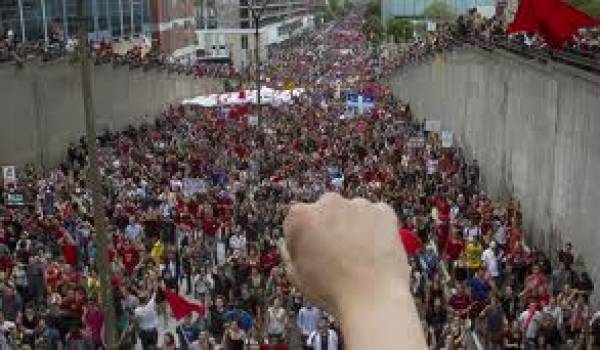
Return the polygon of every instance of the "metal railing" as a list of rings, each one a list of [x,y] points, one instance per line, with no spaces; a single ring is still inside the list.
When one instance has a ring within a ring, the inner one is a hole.
[[[546,46],[532,45],[527,45],[525,42],[509,38],[505,36],[495,36],[487,37],[475,35],[464,37],[457,37],[457,39],[471,45],[476,46],[487,51],[493,51],[499,49],[512,53],[524,58],[537,61],[543,64],[545,64],[551,61],[574,67],[595,74],[600,74],[600,48],[598,52],[570,47],[559,50],[554,50]]]

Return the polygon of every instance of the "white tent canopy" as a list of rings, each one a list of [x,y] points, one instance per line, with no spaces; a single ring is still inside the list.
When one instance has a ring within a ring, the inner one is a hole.
[[[204,107],[212,107],[245,104],[256,104],[257,98],[257,90],[244,90],[244,93],[238,92],[197,96],[192,98],[183,100],[182,105],[194,105]],[[271,104],[273,105],[288,104],[292,103],[292,97],[300,96],[305,90],[301,88],[297,88],[292,90],[277,90],[266,87],[262,87],[261,90],[261,104]]]

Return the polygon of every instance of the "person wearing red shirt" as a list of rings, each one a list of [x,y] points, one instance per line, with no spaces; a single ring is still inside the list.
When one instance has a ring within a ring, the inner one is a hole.
[[[277,251],[277,247],[273,247],[268,249],[267,250],[261,257],[261,261],[260,263],[263,268],[265,273],[270,273],[271,269],[275,266],[280,262],[280,257]]]
[[[86,327],[91,338],[94,343],[94,347],[98,349],[102,348],[102,332],[104,321],[104,314],[98,303],[96,299],[92,298],[84,308],[83,313],[83,320]]]
[[[219,229],[219,225],[217,221],[212,215],[208,214],[202,218],[202,227],[204,234],[214,237]]]
[[[532,273],[526,278],[524,286],[524,290],[522,291],[521,296],[523,296],[527,299],[531,298],[536,293],[540,290],[545,290],[547,286],[547,278],[541,270],[540,265],[534,265],[532,269]]]
[[[62,272],[60,266],[57,262],[51,262],[47,269],[46,268],[45,274],[46,284],[49,290],[49,294],[57,289],[59,285],[62,278]]]
[[[73,239],[66,232],[61,240],[62,244],[63,257],[66,263],[72,266],[76,266],[78,261],[77,256],[78,255],[77,248]]]
[[[472,306],[472,302],[471,298],[467,292],[462,284],[458,284],[456,289],[456,293],[455,293],[450,297],[449,304],[450,308],[455,314],[463,319],[467,317],[470,311]]]
[[[443,255],[444,259],[450,263],[450,265],[460,257],[463,251],[464,247],[464,242],[462,238],[458,237],[456,230],[453,227],[450,231],[450,235],[445,245]]]
[[[127,274],[130,275],[134,273],[135,267],[139,264],[140,260],[139,252],[137,248],[129,241],[125,241],[122,247],[121,254],[124,268]]]
[[[198,203],[195,198],[191,198],[187,203],[187,210],[190,216],[194,218],[197,218],[198,212],[198,207],[199,207]]]

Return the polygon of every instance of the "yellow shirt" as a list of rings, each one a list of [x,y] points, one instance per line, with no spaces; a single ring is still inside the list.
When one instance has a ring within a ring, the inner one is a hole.
[[[481,244],[477,242],[468,242],[465,248],[465,261],[466,267],[474,269],[482,267],[481,255],[483,250]]]
[[[161,240],[158,240],[153,246],[151,251],[151,255],[157,264],[161,264],[162,258],[164,251],[164,246]]]

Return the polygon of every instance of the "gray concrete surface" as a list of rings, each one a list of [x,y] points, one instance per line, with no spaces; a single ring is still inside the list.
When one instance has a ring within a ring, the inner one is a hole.
[[[0,165],[20,165],[31,162],[48,167],[55,165],[64,156],[68,142],[78,139],[84,133],[84,124],[79,65],[65,62],[55,62],[42,65],[29,62],[22,70],[10,64],[0,65],[0,119],[2,123],[0,130]],[[107,128],[112,130],[121,129],[130,124],[136,125],[146,121],[151,121],[168,104],[184,98],[210,92],[222,91],[222,82],[214,79],[195,79],[186,76],[154,71],[144,72],[140,69],[130,71],[127,67],[112,68],[111,64],[93,67],[93,84],[98,133]]]
[[[472,48],[463,48],[454,52],[440,55],[431,62],[408,67],[391,78],[395,94],[410,104],[417,117],[441,120],[442,129],[454,131],[455,140],[464,148],[467,155],[478,159],[481,166],[482,177],[488,191],[496,197],[505,198],[513,193],[520,202],[524,213],[524,226],[529,244],[554,252],[566,241],[572,241],[582,263],[590,273],[596,284],[600,286],[600,240],[597,217],[600,211],[600,78],[565,66],[551,63],[547,65],[525,60],[504,52],[487,52]]]

